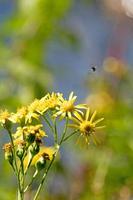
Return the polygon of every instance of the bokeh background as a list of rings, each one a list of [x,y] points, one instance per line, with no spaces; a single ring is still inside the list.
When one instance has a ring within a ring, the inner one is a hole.
[[[73,90],[78,97],[79,102],[86,102],[93,110],[97,110],[100,116],[104,116],[105,120],[106,128],[97,134],[97,145],[91,144],[87,149],[75,144],[76,138],[69,142],[61,151],[61,161],[57,161],[47,181],[47,184],[39,200],[133,200],[133,135],[132,131],[133,115],[133,73],[132,69],[133,61],[133,0],[44,0],[0,0],[0,108],[7,108],[12,111],[21,105],[25,105],[34,99],[44,96],[46,92],[50,91],[63,92],[66,97]],[[0,200],[8,200],[15,199],[16,183],[10,168],[7,163],[3,161],[3,153],[1,150],[0,174]],[[7,135],[1,132],[0,137],[0,147],[1,149]],[[36,184],[27,195],[26,199],[29,200],[36,187]],[[92,71],[91,66],[96,66],[96,72]]]

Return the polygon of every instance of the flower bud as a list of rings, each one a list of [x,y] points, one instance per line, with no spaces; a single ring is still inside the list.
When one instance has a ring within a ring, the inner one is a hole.
[[[29,133],[30,134],[26,134],[26,138],[25,138],[28,143],[31,144],[35,141],[35,134]]]
[[[5,123],[3,125],[4,128],[8,130],[10,130],[12,126],[12,125],[11,121],[7,120],[5,120]]]
[[[25,142],[23,140],[19,140],[18,142],[17,140],[17,146],[16,155],[21,159],[22,159],[24,152],[25,146]]]
[[[0,122],[3,127],[8,130],[10,130],[12,124],[10,120],[10,115],[11,117],[10,113],[6,110],[2,111],[0,111]]]
[[[45,168],[46,164],[46,161],[44,157],[42,155],[37,161],[35,165],[35,166],[37,170],[38,171],[39,171]]]
[[[40,148],[40,142],[39,144],[36,140],[34,143],[30,145],[29,149],[31,154],[33,155],[31,156],[34,156],[39,152]]]
[[[18,148],[16,152],[16,155],[21,159],[22,159],[24,152],[25,151],[21,148]]]
[[[13,157],[12,146],[9,142],[8,144],[5,144],[3,148],[5,152],[5,160],[8,160],[11,165],[13,164]]]

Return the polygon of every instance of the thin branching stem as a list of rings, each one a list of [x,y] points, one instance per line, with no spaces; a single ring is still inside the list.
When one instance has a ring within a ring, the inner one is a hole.
[[[28,184],[24,190],[24,193],[27,191],[32,184],[34,180],[38,174],[38,173],[37,169],[33,175],[31,182]]]
[[[61,145],[65,137],[67,131],[68,123],[68,117],[66,117],[66,121],[63,133],[61,139],[59,143],[59,145]]]
[[[13,154],[14,161],[16,174],[17,179],[18,183],[18,190],[19,198],[21,198],[23,200],[21,188],[20,180],[18,168],[17,164],[16,155],[15,147],[13,139],[12,134],[10,129],[7,129],[11,142]]]
[[[54,136],[55,144],[59,143],[58,142],[58,135],[57,131],[56,118],[54,121]]]
[[[42,115],[43,118],[53,133],[54,133],[54,128],[53,127],[45,115]]]
[[[67,140],[78,132],[78,130],[76,130],[69,135],[64,138],[62,142],[68,141]]]
[[[50,169],[55,159],[55,155],[54,154],[53,158],[50,163],[43,176],[40,184],[35,195],[34,199],[32,200],[37,200],[39,194],[42,188],[43,184]]]
[[[50,163],[43,176],[39,186],[33,200],[37,200],[37,199],[42,188],[43,184],[50,169],[55,159],[61,145],[63,141],[67,131],[68,123],[68,118],[66,118],[66,121],[62,136],[60,142],[58,146],[58,151],[54,154],[53,158]]]

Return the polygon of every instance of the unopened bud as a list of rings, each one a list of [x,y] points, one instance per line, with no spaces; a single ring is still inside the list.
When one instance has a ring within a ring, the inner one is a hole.
[[[46,161],[44,157],[42,155],[38,160],[35,165],[36,169],[39,171],[45,168],[46,165]]]
[[[13,157],[12,146],[9,142],[8,144],[5,144],[3,148],[5,152],[5,160],[8,160],[11,165],[13,164]]]
[[[30,144],[32,144],[35,140],[35,134],[29,133],[30,134],[26,134],[26,141]]]
[[[25,144],[25,142],[23,140],[19,140],[21,141],[18,141],[17,146],[16,154],[21,160],[24,154]]]
[[[39,152],[40,148],[40,143],[39,143],[35,141],[34,143],[30,145],[29,149],[31,154],[33,155],[31,156],[34,156]]]
[[[12,125],[11,121],[7,119],[6,121],[5,119],[5,123],[3,125],[4,128],[8,130],[10,130]]]

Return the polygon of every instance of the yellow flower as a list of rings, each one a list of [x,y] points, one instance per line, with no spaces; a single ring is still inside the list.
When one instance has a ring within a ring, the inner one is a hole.
[[[32,118],[37,119],[38,121],[39,115],[36,113],[35,106],[37,107],[37,105],[36,101],[37,101],[36,99],[33,103],[28,106],[23,106],[23,107],[18,109],[17,112],[18,113],[12,113],[11,116],[11,121],[14,123],[21,123],[23,121],[26,123],[30,123],[32,122]],[[36,106],[35,104],[36,102]]]
[[[31,125],[22,127],[18,127],[16,133],[13,135],[15,139],[20,138],[18,139],[23,139],[24,136],[33,135],[34,135],[36,139],[40,139],[45,136],[46,136],[46,133],[42,130],[40,129],[44,126],[41,124],[37,124],[39,125]]]
[[[44,146],[43,148],[42,146],[38,154],[34,156],[33,160],[32,161],[32,165],[35,165],[38,160],[42,157],[46,160],[52,160],[53,156],[56,152],[56,149],[53,147],[48,147]]]
[[[90,136],[94,136],[94,134],[96,130],[105,127],[103,126],[97,126],[98,123],[102,121],[103,121],[104,118],[101,118],[94,121],[94,119],[96,115],[96,110],[90,117],[90,108],[87,108],[86,111],[85,115],[81,115],[78,113],[75,114],[76,118],[73,117],[72,119],[75,123],[76,124],[71,124],[70,126],[77,129],[85,139],[88,144],[89,142],[89,140]]]
[[[46,96],[45,96],[39,100],[38,107],[36,108],[36,112],[42,115],[44,115],[42,114],[48,110],[48,105],[46,100]]]
[[[37,121],[39,118],[39,116],[36,112],[36,110],[39,104],[39,100],[37,99],[35,99],[27,108],[27,114],[25,116],[25,123],[31,123],[32,122],[32,118],[36,119]]]
[[[28,110],[28,112],[26,116],[25,117],[25,123],[31,123],[32,122],[32,118],[33,118],[37,120],[39,119],[39,115],[31,110]]]
[[[19,108],[16,113],[11,113],[10,120],[14,123],[22,123],[20,122],[24,120],[25,122],[25,118],[28,112],[28,108],[26,106],[22,106],[24,107]]]
[[[74,94],[72,91],[69,96],[68,100],[67,100],[62,97],[60,97],[59,107],[55,108],[57,109],[57,111],[54,115],[54,117],[62,116],[61,117],[61,118],[68,117],[71,119],[72,117],[72,115],[76,115],[79,111],[82,115],[82,111],[79,109],[85,109],[86,107],[86,105],[84,104],[74,105],[74,104],[76,100],[77,96],[74,96]]]
[[[23,119],[21,118],[25,118],[25,116],[26,116],[28,111],[27,106],[24,106],[18,109],[16,114],[18,115],[18,118]]]
[[[60,99],[62,96],[62,94],[60,93],[56,93],[52,92],[51,94],[48,93],[46,97],[47,105],[49,109],[57,108],[55,107],[58,106],[60,103]]]
[[[57,93],[52,92],[51,94],[49,93],[43,97],[39,100],[36,99],[30,106],[29,109],[30,110],[34,111],[33,110],[42,115],[42,114],[48,110],[49,109],[54,109],[58,104],[59,106],[60,98],[62,95],[63,94]]]
[[[20,123],[20,119],[18,115],[16,114],[18,113],[11,113],[10,119],[12,123]]]
[[[35,99],[28,107],[28,109],[34,111],[34,113],[37,109],[40,103],[40,100],[39,99]]]
[[[2,111],[4,110],[1,110],[0,115],[0,122],[1,124],[5,124],[6,122],[10,120],[10,113],[6,110]]]

